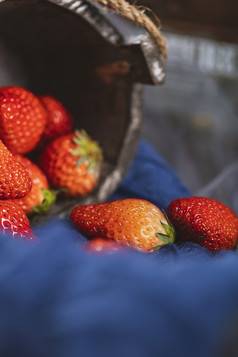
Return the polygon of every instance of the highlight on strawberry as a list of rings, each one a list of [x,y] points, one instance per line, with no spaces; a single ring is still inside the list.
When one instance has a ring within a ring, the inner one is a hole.
[[[64,189],[67,196],[82,196],[91,192],[97,185],[101,171],[103,159],[102,151],[98,143],[91,138],[84,130],[79,131],[77,130],[74,132],[57,138],[49,143],[44,150],[39,159],[39,165],[47,177],[50,184],[55,189]]]
[[[137,250],[144,253],[148,253],[157,250],[166,244],[173,243],[175,238],[174,233],[174,229],[163,212],[155,205],[148,201],[140,199],[124,199],[109,202],[92,204],[77,206],[71,212],[70,218],[74,226],[83,234],[89,238],[104,238],[108,240],[112,240],[118,243]]]
[[[9,201],[0,201],[0,234],[7,235],[16,238],[24,239],[29,240],[35,240],[36,236],[31,229],[29,220],[23,210],[15,202]]]
[[[238,217],[231,209],[219,201],[204,197],[198,197],[187,197],[175,199],[169,204],[167,212],[169,218],[175,229],[177,238],[183,241],[189,241],[197,243],[211,251],[224,250],[233,249],[236,245],[238,237]]]

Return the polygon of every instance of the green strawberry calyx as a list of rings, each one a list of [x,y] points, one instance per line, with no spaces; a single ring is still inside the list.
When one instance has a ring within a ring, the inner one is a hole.
[[[77,146],[77,148],[70,153],[74,156],[78,156],[78,159],[76,163],[76,166],[80,166],[82,164],[87,162],[88,164],[88,172],[92,171],[96,174],[97,174],[101,166],[103,160],[103,156],[102,151],[98,143],[92,139],[91,138],[85,131],[86,130],[75,130],[75,134],[72,139],[72,140]]]
[[[55,201],[57,197],[58,193],[62,192],[60,191],[62,190],[51,190],[43,188],[42,187],[42,191],[44,198],[41,204],[33,207],[33,213],[40,215],[46,213]]]
[[[158,250],[159,249],[164,245],[169,243],[173,243],[175,239],[175,231],[174,227],[170,224],[163,223],[161,220],[161,224],[164,229],[166,233],[156,233],[156,236],[164,242],[158,245],[154,246],[154,250]]]

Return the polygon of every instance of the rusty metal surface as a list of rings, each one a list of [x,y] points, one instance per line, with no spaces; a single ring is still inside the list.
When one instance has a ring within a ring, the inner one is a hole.
[[[142,84],[155,84],[162,83],[164,75],[159,56],[148,36],[128,43],[110,21],[90,1],[44,0],[5,0],[0,3],[0,58],[4,63],[0,70],[0,85],[21,85],[31,90],[37,95],[49,93],[59,99],[73,115],[75,122],[75,127],[85,129],[102,147],[105,159],[102,177],[97,189],[91,194],[86,197],[67,200],[58,203],[51,212],[51,216],[67,214],[74,204],[101,201],[105,200],[117,187],[126,173],[133,159],[140,135],[143,118],[143,97]]]

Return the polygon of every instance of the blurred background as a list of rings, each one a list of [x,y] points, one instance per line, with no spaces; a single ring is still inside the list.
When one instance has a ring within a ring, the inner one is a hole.
[[[137,5],[147,6],[160,18],[162,25],[162,33],[167,41],[168,51],[168,58],[165,66],[166,72],[166,79],[164,84],[160,86],[145,86],[145,101],[144,124],[142,134],[177,171],[183,181],[189,188],[194,195],[202,195],[217,199],[226,204],[238,214],[238,41],[238,24],[237,20],[238,8],[238,2],[234,0],[214,0],[209,2],[204,0],[172,0],[160,2],[156,0],[136,1]],[[135,27],[128,23],[121,24],[122,20],[112,15],[111,18],[125,36],[136,36],[142,33],[141,29]]]

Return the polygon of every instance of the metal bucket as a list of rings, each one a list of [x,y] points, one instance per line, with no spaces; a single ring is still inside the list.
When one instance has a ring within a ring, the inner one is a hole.
[[[71,113],[74,119],[75,128],[84,129],[99,143],[103,150],[105,160],[100,181],[96,189],[90,194],[82,198],[62,199],[50,211],[49,216],[64,215],[76,204],[104,201],[117,188],[127,171],[133,159],[137,146],[143,120],[143,84],[158,84],[163,82],[164,72],[159,53],[149,35],[131,39],[129,44],[98,7],[89,1],[5,0],[0,2],[0,86],[11,85],[18,85],[30,90],[36,95],[51,94],[62,102]]]

